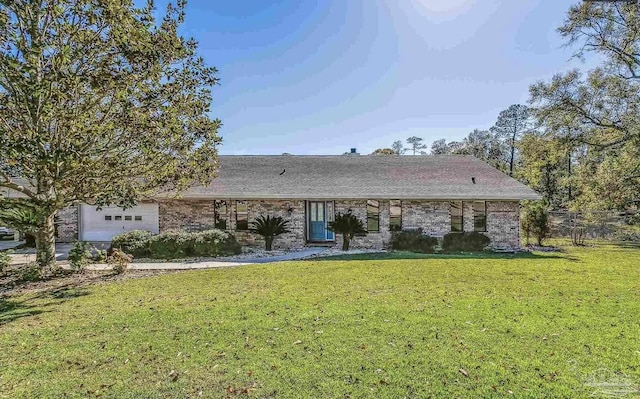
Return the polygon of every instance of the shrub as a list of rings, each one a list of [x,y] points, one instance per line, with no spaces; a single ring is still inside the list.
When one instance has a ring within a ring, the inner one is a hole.
[[[236,240],[235,236],[229,233],[219,230],[208,230],[202,232],[194,233],[190,233],[192,236],[192,247],[193,255],[198,256],[214,257],[235,255],[241,253],[241,246]]]
[[[97,263],[106,263],[107,261],[107,251],[105,250],[96,250],[96,254],[92,257],[92,260]]]
[[[525,235],[527,246],[529,243],[529,238],[532,234],[536,239],[538,246],[542,246],[543,240],[549,237],[550,233],[550,229],[547,209],[543,202],[532,202],[534,203],[525,204],[521,216],[521,221],[522,229]]]
[[[112,266],[114,273],[118,274],[122,274],[127,270],[128,266],[133,260],[133,256],[130,255],[119,249],[115,249],[107,259],[108,264]]]
[[[3,274],[10,264],[11,259],[8,251],[0,251],[0,274]]]
[[[193,245],[195,240],[194,233],[190,233],[177,230],[170,230],[154,236],[151,239],[149,243],[149,250],[152,258],[167,259],[182,258],[194,254]]]
[[[259,216],[252,224],[252,231],[262,236],[265,240],[265,247],[266,251],[271,251],[274,238],[279,235],[289,232],[288,228],[289,222],[284,220],[282,217]]]
[[[393,250],[404,251],[409,251],[419,253],[425,253],[430,254],[435,252],[435,247],[438,243],[436,238],[422,234],[422,229],[397,232],[392,233],[391,246]]]
[[[481,252],[489,245],[491,241],[489,237],[481,233],[475,232],[467,232],[463,233],[450,233],[445,235],[443,241],[443,248],[444,252]]]
[[[342,251],[348,251],[349,249],[350,241],[357,235],[366,235],[367,231],[364,227],[364,223],[353,214],[351,208],[345,213],[337,213],[333,222],[329,222],[329,229],[338,234],[342,234],[343,238]]]
[[[90,249],[90,245],[86,242],[76,242],[73,248],[69,251],[68,258],[67,258],[71,266],[74,271],[79,271],[85,268],[88,264],[90,260],[91,254]]]
[[[41,280],[43,276],[42,270],[37,262],[30,262],[21,268],[18,273],[18,279],[24,281],[28,281],[32,282]]]
[[[232,234],[218,230],[210,230],[199,232],[175,231],[168,231],[152,237],[150,241],[149,248],[151,257],[161,259],[170,259],[181,258],[189,256],[206,256],[211,257],[224,256],[238,254],[241,252],[241,247]]]
[[[126,253],[132,254],[137,257],[142,257],[149,256],[150,252],[149,247],[153,234],[147,231],[139,230],[135,230],[121,234],[114,237],[111,243],[110,251],[116,249],[120,249]]]
[[[634,242],[640,242],[640,230],[635,231],[626,229],[625,230],[617,231],[615,235],[614,234],[614,239],[621,241]]]

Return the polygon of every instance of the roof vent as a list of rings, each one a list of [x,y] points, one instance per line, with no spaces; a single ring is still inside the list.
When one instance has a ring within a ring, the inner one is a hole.
[[[476,184],[476,178],[472,176],[471,179],[473,184]]]

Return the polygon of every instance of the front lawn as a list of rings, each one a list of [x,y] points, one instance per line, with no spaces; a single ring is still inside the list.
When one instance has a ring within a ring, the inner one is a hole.
[[[604,389],[633,392],[626,397],[636,397],[640,381],[640,250],[601,246],[533,256],[428,256],[417,259],[374,258],[361,260],[326,259],[193,272],[184,272],[9,298],[0,301],[0,398],[208,398],[231,397],[317,398],[490,397],[540,398],[587,397]]]

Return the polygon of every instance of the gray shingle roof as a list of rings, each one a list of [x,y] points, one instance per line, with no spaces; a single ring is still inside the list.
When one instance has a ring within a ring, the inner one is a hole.
[[[183,193],[181,198],[258,199],[364,199],[485,200],[512,200],[541,199],[540,195],[521,183],[476,158],[465,156],[344,156],[219,156],[220,168],[219,176],[207,187],[195,187]],[[471,180],[475,176],[475,185]]]

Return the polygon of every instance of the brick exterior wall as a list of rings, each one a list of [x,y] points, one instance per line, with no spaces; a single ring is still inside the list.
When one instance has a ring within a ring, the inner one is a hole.
[[[307,242],[306,202],[298,200],[263,200],[261,201],[248,201],[248,217],[251,222],[259,215],[280,216],[289,221],[290,232],[275,238],[274,249],[290,249],[303,247]],[[159,202],[159,224],[161,232],[173,229],[180,229],[190,231],[199,231],[214,228],[214,200],[167,200]],[[448,201],[402,201],[402,229],[413,229],[422,228],[424,233],[439,238],[450,232],[450,210]],[[520,208],[518,202],[489,201],[487,205],[487,230],[485,234],[490,237],[493,248],[520,248],[520,223],[519,218]],[[379,200],[379,232],[369,232],[367,236],[354,238],[352,248],[382,248],[387,246],[391,238],[389,227],[390,200]],[[78,224],[79,210],[78,206],[72,206],[59,211],[56,217],[57,238],[58,242],[71,242],[78,239]],[[222,217],[227,220],[227,230],[233,233],[243,245],[260,247],[264,246],[264,240],[259,236],[249,231],[236,231],[236,201],[229,199],[226,213]],[[367,209],[365,200],[336,200],[335,205],[335,212],[345,212],[350,209],[366,225]],[[464,231],[473,231],[473,202],[465,202],[463,208]],[[341,247],[342,237],[336,234],[335,247]]]
[[[55,217],[55,223],[57,235],[56,240],[58,242],[72,242],[78,240],[78,223],[79,207],[77,204],[58,211]]]
[[[250,222],[261,215],[265,216],[280,217],[290,222],[288,228],[291,232],[280,235],[274,239],[273,249],[294,249],[303,247],[306,243],[306,220],[305,201],[285,200],[275,200],[267,201],[261,200],[259,201],[247,201],[248,205],[248,216]],[[264,248],[264,239],[260,236],[249,231],[233,231],[236,227],[236,201],[227,201],[231,204],[228,208],[230,214],[227,226],[236,237],[243,245],[255,246]]]
[[[493,248],[508,248],[515,249],[520,248],[521,244],[520,237],[520,207],[518,202],[487,202],[487,234],[491,239]]]
[[[274,249],[290,249],[303,247],[307,242],[306,202],[298,200],[263,200],[261,201],[248,201],[248,217],[251,222],[259,215],[280,216],[289,221],[290,232],[275,238]],[[214,228],[214,200],[166,200],[159,202],[159,224],[161,232],[173,229],[196,231]],[[439,238],[450,232],[450,213],[448,201],[402,201],[402,229],[413,229],[422,228],[424,233]],[[487,235],[491,238],[492,246],[498,248],[520,248],[519,202],[509,202],[493,201],[487,203]],[[365,237],[356,237],[352,243],[352,248],[382,248],[388,245],[391,238],[389,227],[390,200],[379,200],[379,232],[371,232]],[[70,242],[78,239],[78,206],[71,206],[58,212],[56,220],[59,242]],[[227,230],[233,233],[243,245],[264,247],[263,238],[248,231],[236,231],[236,201],[229,199],[226,214],[222,216],[227,220]],[[345,212],[350,209],[366,225],[367,208],[365,200],[336,200],[335,205],[335,212]],[[463,215],[465,231],[473,231],[473,202],[464,202]],[[340,248],[342,240],[341,235],[336,235],[335,246]]]
[[[440,238],[451,231],[450,210],[450,201],[402,201],[402,228],[406,230],[421,228],[425,234]],[[491,247],[500,248],[516,249],[520,248],[519,202],[487,202],[487,229],[485,233],[491,240]],[[370,232],[364,237],[356,237],[351,244],[355,248],[383,248],[389,244],[391,237],[389,229],[389,216],[390,200],[380,200],[380,232]],[[366,226],[366,201],[336,201],[336,212],[346,212],[349,208]],[[463,217],[464,231],[469,232],[474,231],[474,220],[473,201],[463,201]],[[337,234],[336,241],[336,247],[341,247],[342,237]]]
[[[260,215],[269,216],[280,216],[289,222],[289,232],[275,238],[273,245],[273,249],[290,249],[303,247],[305,243],[306,222],[305,201],[270,200],[272,201],[247,201],[248,207],[248,218],[250,222]],[[215,223],[214,200],[170,200],[159,202],[159,224],[160,232],[176,229],[188,231],[200,231],[214,228]],[[236,200],[227,200],[227,211],[220,215],[227,223],[227,230],[234,234],[243,245],[260,247],[264,247],[264,239],[260,236],[249,231],[236,231]]]
[[[214,202],[211,200],[168,200],[158,202],[159,222],[159,228],[160,232],[171,230],[200,231],[214,228]]]
[[[366,236],[356,237],[351,242],[350,247],[357,248],[365,248],[369,249],[384,248],[390,240],[391,236],[389,229],[389,201],[379,201],[379,232],[369,232]],[[365,227],[367,226],[367,201],[357,200],[355,201],[335,201],[335,209],[336,213],[344,213],[351,209],[354,215],[364,223]],[[335,248],[342,248],[342,235],[336,233],[336,239]]]

